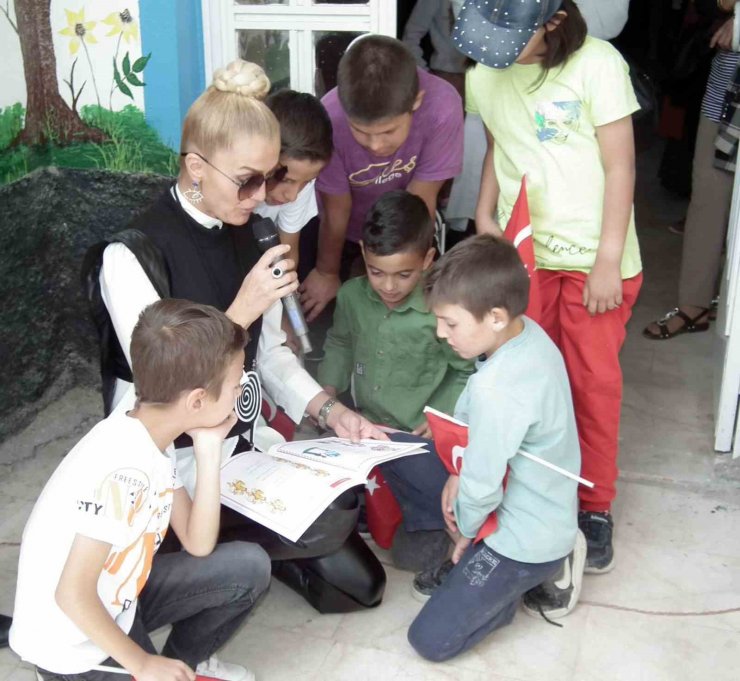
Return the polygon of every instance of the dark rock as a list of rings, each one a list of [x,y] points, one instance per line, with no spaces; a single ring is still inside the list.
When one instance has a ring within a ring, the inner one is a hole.
[[[0,310],[0,361],[3,371],[0,392],[0,441],[24,425],[44,406],[77,384],[93,385],[99,380],[97,340],[80,284],[80,266],[84,252],[90,245],[125,227],[134,216],[148,205],[173,179],[157,175],[118,173],[110,171],[44,168],[0,189],[0,288],[5,296],[5,304]]]

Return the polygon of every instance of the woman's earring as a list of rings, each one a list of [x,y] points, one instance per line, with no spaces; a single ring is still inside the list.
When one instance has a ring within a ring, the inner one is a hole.
[[[193,181],[191,188],[188,189],[183,193],[187,200],[194,204],[198,204],[202,202],[204,196],[200,188],[199,182]]]

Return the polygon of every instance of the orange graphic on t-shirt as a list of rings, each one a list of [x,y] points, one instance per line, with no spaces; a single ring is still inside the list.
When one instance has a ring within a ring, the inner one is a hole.
[[[133,562],[125,575],[122,575],[112,605],[121,606],[125,605],[121,595],[132,580],[136,582],[134,597],[137,597],[145,585],[151,570],[153,558],[167,531],[167,525],[163,528],[151,529],[154,519],[160,515],[161,507],[157,504],[146,523],[144,531],[130,545],[118,552],[112,552],[108,557],[103,567],[110,575],[117,575],[126,563],[128,558],[132,558]],[[173,494],[173,488],[168,488],[156,496],[161,499]]]

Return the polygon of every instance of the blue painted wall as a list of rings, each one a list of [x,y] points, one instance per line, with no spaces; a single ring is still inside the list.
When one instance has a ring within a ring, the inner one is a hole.
[[[160,135],[163,141],[174,149],[178,150],[182,122],[189,106],[205,90],[203,32],[200,0],[149,0],[140,3],[140,23],[143,54],[153,53],[146,69],[147,84],[144,90],[146,120]]]

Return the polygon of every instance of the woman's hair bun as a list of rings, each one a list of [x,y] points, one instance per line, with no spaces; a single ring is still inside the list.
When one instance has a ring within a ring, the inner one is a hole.
[[[261,100],[269,93],[271,84],[263,69],[259,65],[240,59],[236,59],[224,67],[217,69],[213,76],[213,86],[220,91],[231,92]]]

